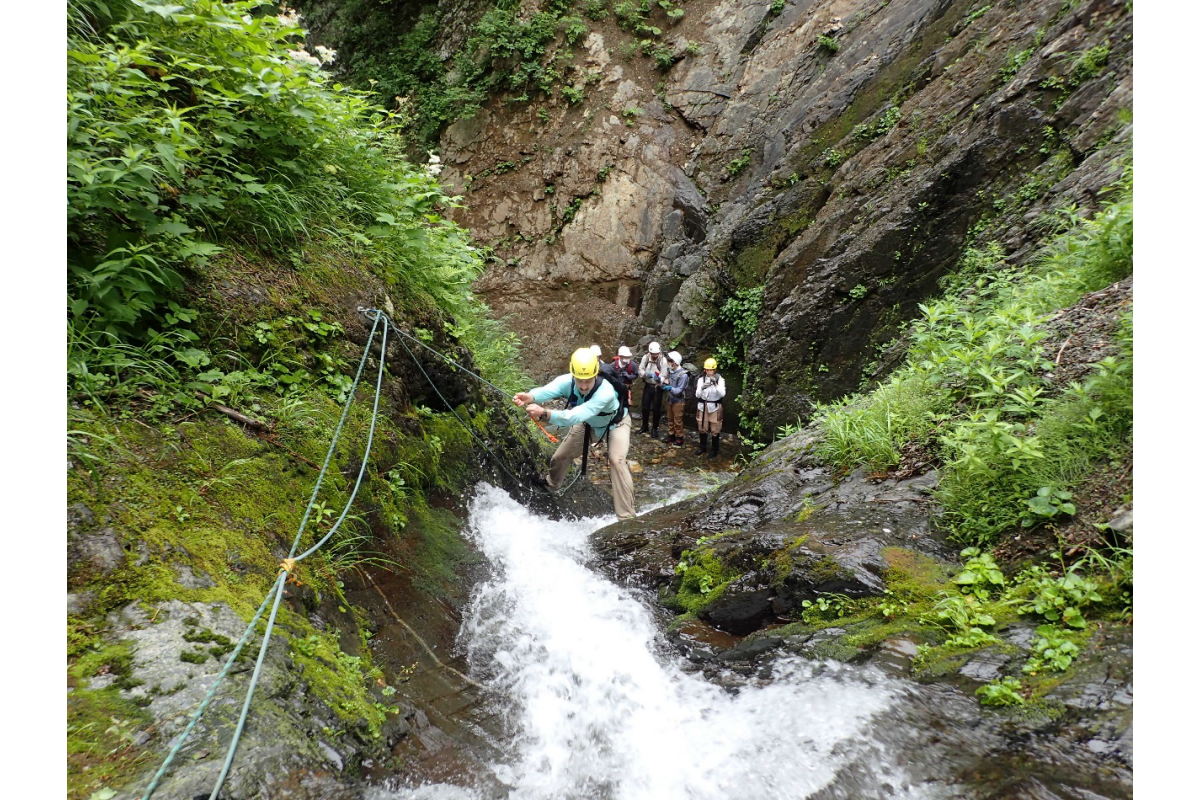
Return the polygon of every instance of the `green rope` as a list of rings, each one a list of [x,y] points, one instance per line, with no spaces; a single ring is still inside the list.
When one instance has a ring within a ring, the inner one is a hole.
[[[149,800],[169,766],[179,751],[211,701],[230,668],[238,657],[275,592],[280,588],[282,582],[277,579],[257,611],[240,640],[232,652],[203,701],[194,713],[191,719],[155,775],[143,796],[143,800]]]
[[[231,666],[250,637],[268,603],[274,595],[274,601],[242,713],[221,774],[209,800],[214,800],[226,777],[243,728],[250,701],[257,682],[288,572],[282,570],[207,694],[147,788],[141,800],[149,800],[172,762],[213,698]],[[344,425],[371,348],[382,315],[377,314],[372,327],[343,411],[333,436],[328,452],[289,554],[294,554],[307,523]],[[388,322],[384,316],[383,344],[372,419],[366,454],[352,495],[336,524],[318,544],[294,560],[298,561],[312,553],[331,536],[345,517],[360,485],[376,423],[386,349]]]
[[[387,317],[379,313],[376,317],[376,326],[382,315],[383,323],[380,359],[370,428],[364,456],[353,490],[342,513],[326,535],[314,546],[299,556],[293,556],[305,527],[303,521],[288,556],[296,561],[301,560],[314,552],[331,537],[345,518],[361,484],[369,454],[378,415],[378,408],[386,362],[387,335],[389,326]],[[246,694],[242,710],[221,772],[209,798],[215,800],[231,767],[249,711],[250,704],[259,678],[276,616],[283,594],[281,589],[276,594],[256,663]],[[320,477],[303,519],[306,521],[316,498],[320,483]],[[339,422],[339,427],[326,458],[326,467],[331,459],[341,426]],[[372,336],[367,342],[366,352],[369,352],[374,333],[373,327]],[[350,406],[348,402],[342,418],[343,423]]]
[[[462,420],[441,393],[412,351],[402,340],[402,345],[433,390],[469,433],[492,458],[495,462],[519,487],[522,483],[493,451],[474,433],[473,429]],[[464,367],[430,346],[400,329],[392,323],[393,329],[403,337],[410,340],[437,356],[452,366],[465,372],[495,390],[507,400],[511,398],[510,394],[494,384]],[[561,497],[572,487],[579,476],[578,472],[572,481],[556,492],[550,492],[557,497]],[[379,311],[360,307],[359,311],[383,314]]]

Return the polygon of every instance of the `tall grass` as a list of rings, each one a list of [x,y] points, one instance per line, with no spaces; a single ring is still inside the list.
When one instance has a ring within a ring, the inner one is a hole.
[[[935,446],[943,462],[937,496],[953,534],[965,542],[985,543],[1029,514],[1027,502],[1040,488],[1067,489],[1097,461],[1125,441],[1132,430],[1132,315],[1121,318],[1118,353],[1097,363],[1090,378],[1058,392],[1050,379],[1054,368],[1041,343],[1047,334],[1044,324],[1053,313],[1132,272],[1132,180],[1127,174],[1118,197],[1098,214],[1049,241],[1027,269],[1007,267],[996,248],[966,254],[971,267],[955,279],[948,294],[921,307],[923,315],[909,327],[910,347],[905,365],[875,391],[820,407],[816,422],[825,434],[819,452],[843,469],[863,465],[882,470],[897,464],[907,443],[920,440]]]

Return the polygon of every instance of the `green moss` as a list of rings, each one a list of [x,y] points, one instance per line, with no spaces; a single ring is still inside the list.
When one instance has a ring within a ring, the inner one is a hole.
[[[774,636],[782,638],[799,635],[811,634],[821,628],[802,621],[798,621],[773,628],[763,633],[763,635]]]
[[[881,554],[888,566],[884,574],[884,579],[888,588],[900,602],[912,605],[931,605],[938,592],[949,587],[949,582],[955,573],[955,569],[921,553],[904,548],[890,547],[882,549]]]
[[[331,708],[348,726],[358,728],[373,738],[378,738],[386,715],[384,707],[375,701],[368,687],[368,682],[381,679],[382,674],[377,667],[372,667],[368,656],[351,656],[341,650],[336,634],[312,630],[304,618],[281,608],[280,628],[290,631],[283,634],[289,641],[291,654],[311,691]]]
[[[74,688],[67,697],[67,779],[69,800],[83,800],[102,787],[112,784],[118,785],[148,767],[153,762],[153,754],[132,744],[133,736],[152,722],[150,715],[136,704],[122,698],[116,687],[100,690]]]
[[[685,551],[685,568],[680,574],[679,590],[663,598],[666,605],[686,614],[696,614],[721,596],[728,585],[742,575],[726,565],[710,547],[692,551]]]
[[[197,664],[201,664],[208,660],[209,654],[201,649],[184,651],[179,654],[179,659],[184,662]]]
[[[844,639],[848,645],[858,648],[867,648],[876,646],[890,638],[902,635],[921,637],[925,635],[923,626],[915,629],[911,620],[886,620],[871,613],[847,624],[843,622],[842,626],[848,630]]]
[[[811,216],[806,209],[788,214],[772,221],[750,246],[737,252],[732,259],[731,274],[739,287],[751,287],[761,285],[770,271],[770,268],[779,252],[811,223]]]
[[[414,573],[414,587],[433,595],[440,597],[456,579],[456,571],[466,558],[469,552],[459,534],[461,523],[450,511],[419,506],[413,509],[413,520],[406,534],[415,541],[411,568]]]
[[[812,648],[813,655],[818,658],[847,662],[851,661],[863,653],[859,648],[851,644],[843,637],[838,637],[819,642]]]
[[[807,568],[813,582],[819,585],[834,581],[845,576],[845,572],[842,566],[830,556],[823,555],[810,562]]]
[[[113,685],[119,689],[129,689],[141,683],[132,678],[132,663],[133,655],[131,646],[123,641],[104,645],[96,644],[93,650],[78,657],[68,670],[69,676],[85,681],[99,675],[112,675],[115,679]]]
[[[927,646],[919,648],[911,664],[912,675],[919,680],[929,680],[954,674],[970,661],[974,653],[974,649],[949,648],[934,646]]]
[[[784,547],[777,550],[771,555],[769,561],[772,567],[773,575],[771,583],[775,588],[780,588],[790,575],[795,563],[796,550],[808,540],[808,533],[793,538]],[[795,521],[799,523],[803,521],[815,511],[817,507],[807,506],[796,515]]]

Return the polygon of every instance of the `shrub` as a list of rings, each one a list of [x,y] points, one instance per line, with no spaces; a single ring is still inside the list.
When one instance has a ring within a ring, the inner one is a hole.
[[[908,441],[936,439],[944,463],[935,497],[943,507],[943,520],[961,542],[987,544],[1001,531],[1021,523],[1034,524],[1073,512],[1069,485],[1128,436],[1132,428],[1132,316],[1127,314],[1120,321],[1119,353],[1095,363],[1093,375],[1058,392],[1049,380],[1054,365],[1042,350],[1043,322],[1054,312],[1075,303],[1082,295],[1127,276],[1132,268],[1132,201],[1127,177],[1119,197],[1092,220],[1079,220],[1076,227],[1048,242],[1028,269],[1009,268],[995,246],[966,251],[959,273],[946,281],[947,295],[921,306],[922,316],[909,327],[910,346],[905,366],[875,392],[819,407],[817,422],[825,433],[820,452],[833,463],[846,469],[863,463],[877,469],[894,466]]]
[[[224,244],[239,239],[276,252],[319,229],[365,249],[391,281],[445,306],[460,307],[464,288],[481,266],[460,228],[431,216],[448,201],[431,175],[398,159],[399,145],[385,128],[365,122],[369,109],[362,95],[328,83],[316,59],[296,49],[301,30],[288,19],[260,13],[263,0],[185,0],[179,5],[146,0],[98,31],[87,27],[89,4],[74,5],[68,55],[68,276],[70,317],[120,338],[144,336],[187,272],[198,268]]]

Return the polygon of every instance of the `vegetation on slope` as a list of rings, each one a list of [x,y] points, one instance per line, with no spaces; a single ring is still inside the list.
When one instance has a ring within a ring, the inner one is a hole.
[[[1132,271],[1132,198],[1128,179],[1115,199],[1098,214],[1052,240],[1029,268],[1007,268],[996,248],[969,251],[943,297],[921,307],[923,315],[908,328],[910,344],[906,364],[870,394],[847,397],[822,409],[817,420],[825,434],[822,455],[845,469],[863,465],[882,471],[896,466],[912,443],[929,445],[942,465],[938,497],[951,533],[964,544],[990,544],[1003,531],[1073,514],[1068,495],[1074,483],[1106,457],[1119,457],[1132,432],[1132,311],[1123,314],[1117,337],[1117,353],[1098,361],[1088,379],[1056,387],[1054,357],[1041,344],[1048,334],[1044,324],[1085,295],[1127,277]]]
[[[447,28],[453,28],[462,9],[448,10],[434,2],[415,9],[377,0],[350,0],[332,6],[324,0],[300,0],[298,6],[318,22],[323,34],[338,47],[337,69],[353,84],[369,89],[376,101],[395,110],[398,122],[412,137],[413,143],[435,148],[442,128],[460,118],[470,118],[493,97],[502,97],[506,103],[578,104],[602,74],[575,64],[575,54],[589,32],[611,18],[622,31],[619,53],[627,59],[646,57],[662,70],[698,50],[693,42],[681,50],[665,42],[665,32],[685,16],[685,9],[670,0],[584,0],[547,0],[530,14],[515,0],[496,0],[475,20],[450,58],[441,58]]]
[[[131,652],[111,631],[110,611],[138,602],[150,616],[166,600],[227,604],[247,621],[279,571],[338,418],[361,347],[346,339],[354,297],[393,305],[392,318],[426,341],[457,353],[502,387],[522,388],[516,339],[498,326],[469,290],[482,264],[464,231],[440,215],[456,201],[442,192],[431,169],[406,163],[396,130],[381,124],[364,97],[329,80],[304,45],[295,19],[258,0],[75,0],[68,12],[68,500],[79,519],[69,534],[73,543],[111,531],[126,554],[103,569],[85,553],[72,555],[67,587],[76,597],[68,622],[70,796],[85,798],[103,786],[124,784],[163,755],[143,706],[154,698],[128,695]],[[367,635],[343,595],[339,575],[363,565],[400,561],[417,591],[446,592],[462,554],[448,513],[431,508],[426,496],[459,494],[470,476],[471,436],[454,417],[406,402],[420,394],[406,385],[401,393],[388,392],[364,485],[344,526],[328,547],[297,567],[298,593],[313,593],[365,645]],[[316,697],[364,743],[376,739],[390,706],[367,647],[344,653],[335,633],[313,629],[305,614],[284,607],[279,622],[293,661]],[[330,475],[352,475],[364,450],[369,405],[351,411]],[[327,480],[301,540],[305,547],[324,534],[349,495],[343,480]],[[257,434],[205,410],[214,399],[265,424]],[[457,409],[479,436],[495,427],[486,410]],[[87,685],[102,674],[120,678],[102,689]],[[182,661],[209,657],[190,645]]]

